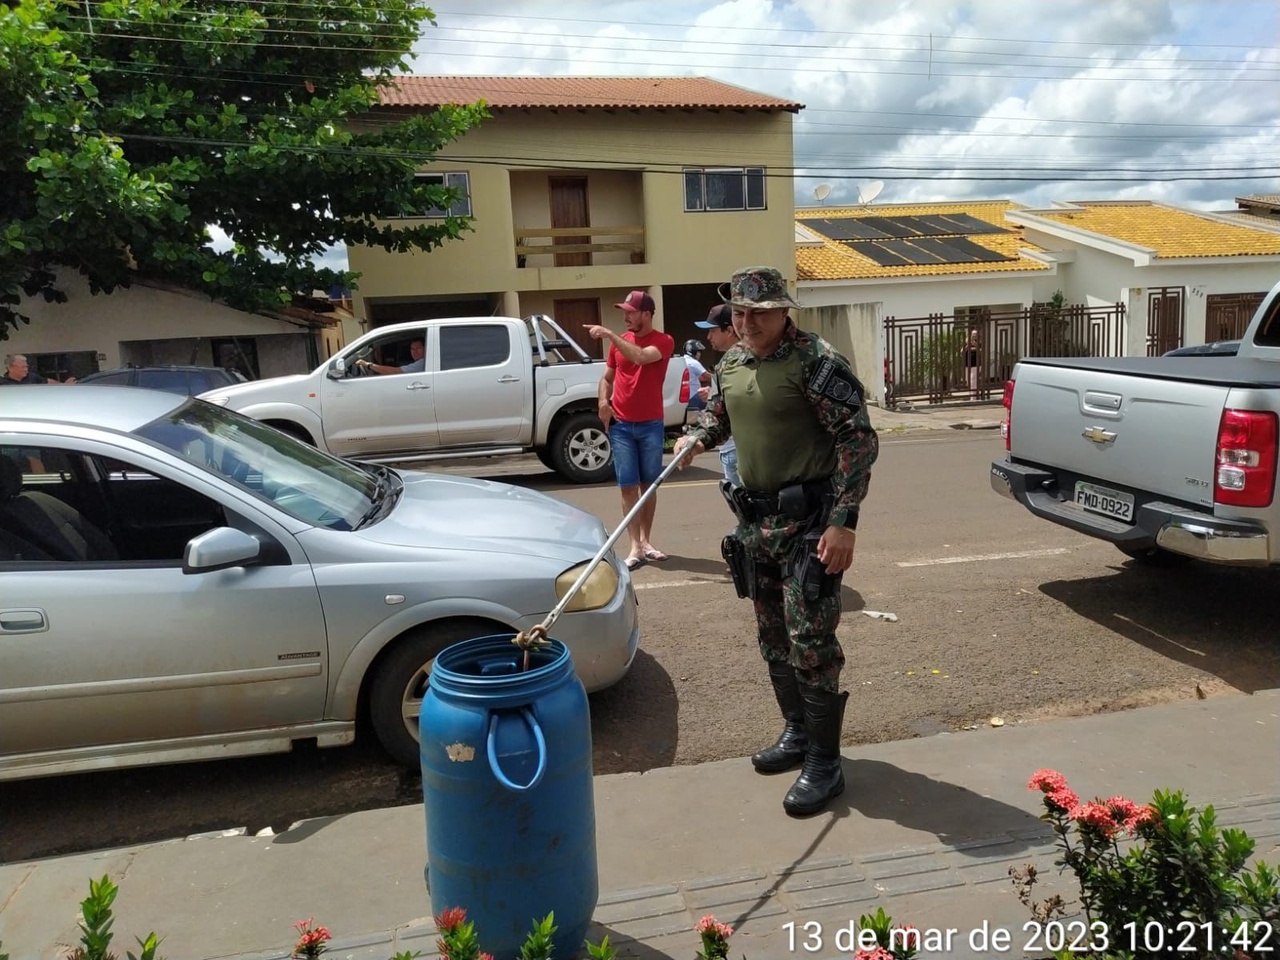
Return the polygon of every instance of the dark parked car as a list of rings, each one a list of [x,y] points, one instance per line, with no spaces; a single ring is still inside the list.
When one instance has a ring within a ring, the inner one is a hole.
[[[1183,347],[1166,352],[1163,356],[1236,356],[1240,345],[1240,340],[1225,340],[1199,345]]]
[[[238,370],[214,367],[169,365],[165,366],[131,366],[96,372],[79,379],[80,383],[97,385],[130,386],[160,390],[188,396],[193,396],[211,390],[248,381]]]

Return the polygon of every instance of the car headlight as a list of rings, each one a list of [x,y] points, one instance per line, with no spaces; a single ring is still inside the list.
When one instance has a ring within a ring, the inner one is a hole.
[[[565,612],[571,612],[598,609],[608,604],[616,593],[618,585],[618,574],[610,563],[603,561],[596,566],[577,593],[565,607]],[[580,576],[588,564],[582,563],[565,571],[557,577],[555,584],[557,600],[563,599]]]
[[[217,395],[199,398],[207,402],[219,406],[225,407],[229,401],[229,395]]]

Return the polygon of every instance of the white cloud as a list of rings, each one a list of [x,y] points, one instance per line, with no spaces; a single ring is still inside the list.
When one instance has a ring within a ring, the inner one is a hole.
[[[452,0],[436,7],[439,27],[424,32],[414,69],[427,74],[704,75],[807,104],[796,121],[796,203],[811,204],[815,184],[832,183],[830,203],[851,201],[860,182],[884,179],[883,202],[1004,196],[1033,204],[1058,199],[1143,197],[1196,206],[1229,207],[1237,194],[1280,191],[1280,8],[1263,0],[1062,0],[1052,4],[978,0],[860,0],[856,2],[756,0],[636,2],[632,0]],[[1250,168],[1264,170],[1269,180],[1243,179]]]

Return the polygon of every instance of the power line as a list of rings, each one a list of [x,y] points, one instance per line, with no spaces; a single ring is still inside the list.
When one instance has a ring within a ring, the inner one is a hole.
[[[848,47],[821,43],[778,43],[762,44],[746,41],[651,37],[638,40],[646,44],[670,45],[682,48],[696,46],[701,54],[708,46],[743,48],[732,53],[750,53],[753,58],[792,59],[796,53],[757,52],[789,49],[803,53],[828,51],[846,57],[857,52],[861,61],[899,62],[904,58],[872,57]],[[384,26],[376,21],[347,20],[340,26],[334,18],[291,17],[268,19],[266,24],[334,24],[336,29],[298,29],[294,27],[250,24],[221,24],[217,29],[256,33],[327,38],[350,36],[355,38],[396,39],[402,34],[386,25],[389,32],[365,31],[357,28]],[[1044,64],[1047,69],[1071,69],[1090,65],[1096,58],[1083,54],[1043,54],[978,50],[931,50],[921,45],[891,47],[876,45],[875,51],[928,55],[936,62],[975,66],[1033,66],[1037,64],[995,63],[984,61],[937,59],[946,55],[968,58],[982,56],[1027,59],[1084,61],[1070,64]],[[597,47],[602,40],[620,41],[624,46],[599,46],[605,50],[632,49],[636,40],[595,34],[522,31],[517,39],[502,41],[472,41],[469,36],[480,33],[512,37],[511,30],[436,26],[440,30],[468,34],[464,38],[437,37],[452,42],[496,43],[507,46],[525,46],[540,40],[559,41],[567,39],[590,40]],[[1133,66],[1113,63],[1108,65],[1115,69],[1150,69],[1163,63],[1195,70],[1223,70],[1258,66],[1237,59],[1144,57]],[[189,20],[131,22],[151,27],[186,26],[199,21]],[[194,18],[214,18],[222,15],[213,11],[183,10],[184,14]],[[67,20],[86,21],[88,17],[69,13]],[[653,52],[688,52],[684,49],[668,51],[659,48]],[[1187,66],[1191,64],[1210,64],[1214,66]]]
[[[887,37],[938,40],[958,39],[1000,43],[1043,44],[1095,47],[1150,47],[1150,42],[1063,41],[1025,38],[949,37],[938,34],[926,34],[827,30],[820,31],[825,35],[883,38]],[[433,6],[436,15],[508,20],[583,23],[613,26],[639,26],[652,28],[658,24],[652,22],[615,20],[601,21],[587,18],[554,17],[477,13],[466,11],[446,11]],[[1256,45],[1240,44],[1184,44],[1188,49],[1258,49]],[[659,24],[665,28],[685,29],[708,29],[705,24],[669,23]],[[815,33],[816,29],[770,27],[770,33]],[[757,27],[718,26],[714,28],[717,32],[747,30],[755,32]],[[310,6],[309,4],[279,0],[284,6]]]
[[[536,157],[474,157],[354,147],[346,145],[275,144],[273,148],[284,152],[376,157],[394,159],[505,166],[519,165],[531,168],[562,169],[569,161],[580,167],[585,164],[581,158],[570,160]],[[900,168],[871,164],[854,167],[820,167],[814,172],[798,174],[799,170],[815,171],[814,165],[808,163],[805,167],[769,168],[764,175],[771,179],[791,180],[819,176],[838,179],[860,179],[868,175],[866,171],[883,170],[898,171],[903,170],[920,171],[909,174],[886,174],[885,179],[904,180],[960,180],[980,182],[1004,182],[1009,181],[1052,182],[1064,179],[1060,176],[1028,176],[1004,174],[996,176],[943,175],[933,168]],[[1089,170],[1044,171],[1048,173],[1089,173],[1095,176],[1065,178],[1078,182],[1118,183],[1137,182],[1266,180],[1280,174],[1280,165],[1224,175],[1210,175],[1182,169],[1162,176],[1129,177],[1112,175],[1116,171],[1097,168]],[[131,140],[192,145],[211,148],[254,146],[256,141],[224,139],[205,139],[159,135],[114,132],[107,135],[126,141]],[[644,172],[682,176],[691,165],[683,164],[675,169],[648,166]],[[597,164],[623,164],[635,169],[636,164],[623,161],[601,160],[589,162]],[[839,171],[859,171],[845,175]],[[1203,168],[1206,172],[1216,168]]]
[[[1155,82],[1188,81],[1201,83],[1280,82],[1280,68],[1253,69],[1242,64],[1242,68],[1254,73],[1272,73],[1276,76],[1185,77],[1173,76],[1125,76],[1016,74],[1002,72],[1001,77],[1007,79],[1054,80],[1081,82]],[[212,47],[244,47],[316,51],[315,44],[269,42],[263,41],[160,36],[152,34],[110,32],[101,28],[95,33],[67,29],[62,32],[68,35],[162,43],[203,44]],[[933,69],[923,70],[855,69],[840,63],[838,73],[873,76],[968,77],[989,76],[984,72],[948,71]],[[320,46],[323,52],[352,52],[393,54],[404,57],[417,55],[411,50],[371,46],[347,46],[325,43]],[[512,54],[480,53],[481,58],[562,64],[562,58]],[[752,71],[831,74],[829,70],[789,65],[785,66],[752,65]],[[513,44],[497,41],[433,38],[439,43],[490,44],[509,49]],[[576,64],[616,64],[616,60],[577,57]],[[1098,66],[1089,68],[1111,72],[1139,70],[1143,67]],[[972,62],[963,65],[1000,67],[1001,65]],[[621,47],[602,47],[604,51],[630,49]],[[1065,66],[1050,69],[1073,69]],[[888,62],[902,62],[891,58]],[[1167,71],[1172,68],[1154,68]]]

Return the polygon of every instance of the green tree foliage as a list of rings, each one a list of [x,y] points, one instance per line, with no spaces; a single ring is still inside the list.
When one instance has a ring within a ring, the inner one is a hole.
[[[451,192],[414,178],[416,168],[487,115],[482,105],[449,107],[428,113],[371,116],[380,83],[406,68],[406,55],[435,14],[411,0],[254,0],[9,0],[0,3],[0,338],[24,319],[16,312],[21,293],[60,302],[56,270],[66,266],[82,272],[94,292],[110,292],[137,275],[157,276],[181,283],[241,309],[262,310],[287,302],[289,294],[354,282],[354,275],[316,267],[314,260],[335,243],[368,244],[391,250],[432,249],[468,227],[465,218],[414,219],[430,208],[448,208]],[[224,230],[235,246],[215,252],[208,226]]]

